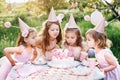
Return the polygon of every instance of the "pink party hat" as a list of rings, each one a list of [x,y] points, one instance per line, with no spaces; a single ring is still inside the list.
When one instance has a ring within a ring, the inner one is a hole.
[[[65,27],[66,28],[79,28],[76,23],[72,14],[71,13],[69,20],[69,21]]]
[[[52,21],[51,22],[57,21],[57,19],[53,6],[50,12],[48,17],[48,21]]]
[[[105,20],[104,19],[102,20],[95,26],[94,30],[100,33],[106,33],[104,31],[106,24]]]
[[[99,22],[100,21],[104,19],[103,15],[102,14],[102,13],[97,10],[95,10],[91,15],[91,23],[96,26]]]
[[[18,18],[20,29],[23,37],[26,37],[28,35],[30,27],[24,22],[19,18]]]

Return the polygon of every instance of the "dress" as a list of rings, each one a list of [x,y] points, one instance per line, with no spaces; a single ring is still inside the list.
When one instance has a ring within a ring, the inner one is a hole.
[[[113,54],[110,49],[107,48],[102,50],[97,54],[95,55],[98,62],[101,68],[105,68],[106,67],[110,65],[106,62],[106,61],[104,57],[105,52],[106,53],[110,53],[112,56]],[[106,73],[105,74],[106,78],[105,76],[104,80],[120,80],[120,65],[118,64],[116,68],[111,71],[110,71]],[[118,63],[117,60],[116,58],[116,62]]]
[[[20,46],[22,50],[22,52],[19,56],[19,54],[14,54],[13,57],[14,60],[21,63],[28,63],[29,59],[32,57],[34,50],[32,47],[32,52],[30,53],[27,52],[24,46]]]
[[[12,67],[10,62],[9,61],[5,55],[4,57],[0,58],[0,80],[6,80],[7,74],[8,74]]]
[[[2,57],[0,60],[1,63],[0,64],[1,65],[0,70],[0,80],[10,80],[5,78],[8,77],[13,77],[13,79],[17,77],[18,77],[18,75],[19,74],[19,76],[23,76],[27,76],[32,73],[36,71],[36,70],[40,70],[39,69],[38,67],[34,67],[34,65],[30,64],[28,64],[29,60],[32,56],[34,51],[33,47],[32,50],[32,52],[31,53],[27,53],[27,52],[24,46],[19,46],[22,51],[23,52],[19,55],[20,54],[13,54],[12,57],[16,62],[17,60],[16,66],[12,67],[10,62],[9,61],[6,56]],[[16,70],[16,71],[14,71],[12,70]],[[17,75],[16,72],[17,71],[17,74],[18,73]]]
[[[45,54],[47,55],[44,55],[42,51],[43,50],[39,48],[35,48],[37,49],[37,55],[38,55],[36,59],[37,60],[42,57],[43,58],[48,61],[50,61],[51,60],[53,55],[52,50],[46,51],[46,53]]]

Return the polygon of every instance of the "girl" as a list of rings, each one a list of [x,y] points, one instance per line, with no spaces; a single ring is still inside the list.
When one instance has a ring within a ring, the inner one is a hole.
[[[19,17],[19,21],[22,34],[21,33],[19,39],[18,37],[17,47],[9,47],[4,49],[4,53],[9,60],[12,66],[15,66],[15,63],[18,62],[28,63],[28,61],[32,61],[36,58],[37,54],[36,56],[36,51],[32,45],[31,45],[30,41],[34,39],[36,37],[37,33],[35,29],[30,28],[26,25],[25,24]],[[15,53],[14,56],[15,59],[12,58],[10,54],[11,53]]]
[[[21,31],[20,37],[18,38],[17,47],[8,47],[4,49],[4,54],[5,54],[7,58],[3,59],[3,65],[1,64],[2,66],[1,67],[0,76],[1,80],[6,80],[7,75],[11,69],[13,67],[11,66],[16,66],[16,63],[28,63],[29,61],[32,62],[36,57],[37,56],[36,51],[32,45],[31,46],[30,40],[36,37],[36,30],[29,27],[19,18],[19,22]],[[15,53],[12,55],[10,54]]]
[[[80,60],[80,55],[81,51],[84,51],[86,49],[84,48],[85,46],[83,43],[83,41],[79,27],[76,25],[73,15],[71,13],[70,18],[68,23],[65,27],[65,40],[63,44],[63,48],[66,48],[72,51],[73,51],[74,54],[70,56],[74,56],[75,61],[76,60]]]
[[[120,75],[119,77],[120,73],[120,67],[117,60],[110,49],[108,48],[108,44],[107,37],[104,31],[104,29],[105,25],[106,25],[104,20],[102,18],[100,22],[94,29],[91,29],[86,32],[86,37],[88,46],[94,48],[95,50],[95,56],[98,62],[99,66],[99,67],[103,72],[104,70],[104,72],[106,76],[104,79],[105,80],[120,80]]]
[[[51,51],[56,48],[58,48],[58,44],[61,42],[62,38],[61,29],[60,24],[56,16],[53,8],[52,8],[50,13],[48,19],[44,24],[42,32],[36,39],[36,42],[35,43],[38,48],[37,50],[39,54],[40,54],[44,57],[45,57],[46,60],[51,60],[52,56],[52,55]],[[40,58],[39,56],[37,60]]]

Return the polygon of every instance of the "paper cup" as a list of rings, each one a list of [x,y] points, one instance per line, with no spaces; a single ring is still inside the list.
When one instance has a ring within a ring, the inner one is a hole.
[[[93,70],[95,68],[96,60],[95,58],[89,58],[88,60],[90,69]]]

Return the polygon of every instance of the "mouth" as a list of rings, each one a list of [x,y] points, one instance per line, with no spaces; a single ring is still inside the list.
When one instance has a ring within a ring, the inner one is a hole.
[[[54,34],[54,37],[57,37],[58,35],[59,34]]]

